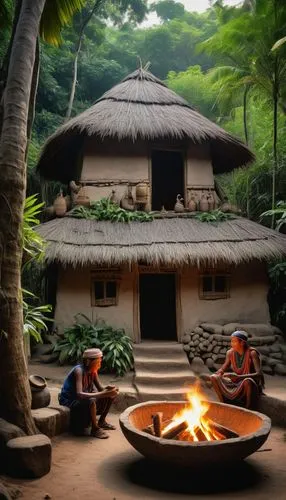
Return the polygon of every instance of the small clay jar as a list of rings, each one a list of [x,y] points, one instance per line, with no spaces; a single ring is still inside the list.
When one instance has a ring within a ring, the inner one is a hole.
[[[207,212],[209,209],[209,204],[206,195],[203,193],[201,196],[200,202],[199,203],[199,207],[201,212]]]
[[[196,211],[197,210],[197,206],[194,196],[191,196],[191,197],[188,204],[188,208],[190,212]]]
[[[46,387],[42,389],[37,389],[33,387],[31,387],[31,394],[32,398],[31,407],[33,409],[43,408],[49,406],[51,399],[51,395],[49,390],[48,387]]]
[[[183,199],[180,194],[179,195],[178,193],[176,201],[177,200],[174,207],[174,211],[177,213],[181,213],[184,212],[184,207],[183,202],[182,204]]]
[[[213,194],[210,192],[209,191],[208,200],[208,207],[209,211],[213,211],[215,207],[215,202]]]
[[[110,202],[112,202],[114,204],[118,205],[120,204],[120,200],[118,198],[116,194],[116,191],[114,190],[112,190],[112,192],[110,196]]]
[[[135,199],[136,203],[145,204],[148,202],[149,188],[148,184],[144,182],[140,182],[140,183],[136,185],[135,194]]]
[[[47,386],[45,378],[38,375],[29,375],[29,381],[31,392],[32,399],[31,404],[31,408],[36,409],[46,407],[50,404],[51,396],[50,392]]]
[[[132,187],[130,186],[129,185],[126,193],[122,198],[120,203],[122,208],[126,210],[133,211],[134,211],[135,207],[134,196],[133,198],[132,191]]]
[[[227,199],[224,199],[224,201],[222,205],[221,204],[220,209],[221,211],[226,213],[231,212],[232,208],[230,204]]]
[[[66,214],[67,210],[67,204],[62,192],[57,196],[57,197],[55,200],[53,205],[55,213],[57,217],[62,217]]]
[[[83,205],[81,206],[89,207],[90,205],[90,198],[87,194],[85,189],[83,186],[79,192],[75,199],[75,204],[78,205]]]

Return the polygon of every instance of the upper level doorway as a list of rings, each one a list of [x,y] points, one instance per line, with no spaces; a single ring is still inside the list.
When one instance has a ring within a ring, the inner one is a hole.
[[[167,210],[173,210],[176,202],[176,198],[179,193],[184,198],[185,185],[184,155],[182,151],[164,150],[152,150],[151,160],[152,198],[152,210],[161,210],[163,206]]]

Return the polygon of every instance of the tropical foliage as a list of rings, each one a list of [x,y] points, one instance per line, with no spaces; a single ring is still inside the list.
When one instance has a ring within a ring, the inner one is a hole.
[[[226,213],[218,209],[208,212],[200,212],[195,215],[195,218],[201,221],[202,222],[206,222],[211,223],[220,222],[228,220],[235,218],[235,215],[231,213]]]
[[[33,261],[41,261],[44,255],[45,243],[41,237],[34,229],[40,222],[39,216],[45,204],[44,202],[38,202],[38,194],[33,194],[25,199],[23,218],[23,226],[22,230],[23,240],[23,249],[24,257],[26,264],[30,263]]]
[[[50,317],[46,316],[47,313],[50,313],[52,308],[51,305],[44,305],[36,306],[32,304],[37,301],[37,297],[33,293],[23,290],[23,297],[27,297],[27,299],[23,298],[23,329],[24,334],[30,338],[28,339],[33,338],[37,342],[42,342],[41,333],[49,331],[46,322],[52,321]]]
[[[65,329],[63,336],[56,344],[53,350],[59,354],[59,364],[81,361],[84,350],[89,348],[96,347],[101,349],[103,353],[103,358],[102,371],[106,371],[116,373],[116,375],[121,376],[133,367],[132,345],[131,340],[125,333],[123,329],[116,329],[106,324],[103,320],[99,320],[93,323],[84,315],[79,313],[75,317],[75,322],[72,326]]]
[[[76,218],[83,218],[85,219],[102,221],[102,220],[114,222],[129,222],[133,221],[144,222],[153,220],[152,215],[141,211],[129,211],[124,209],[120,207],[115,203],[114,203],[107,198],[104,198],[96,202],[91,202],[90,207],[78,206],[74,208],[69,214]]]

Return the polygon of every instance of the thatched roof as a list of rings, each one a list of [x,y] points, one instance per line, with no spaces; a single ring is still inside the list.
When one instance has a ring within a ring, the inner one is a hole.
[[[91,107],[59,128],[47,141],[38,164],[38,170],[43,177],[66,182],[77,178],[77,171],[78,158],[85,136],[96,136],[98,140],[112,138],[117,141],[131,141],[144,140],[148,141],[169,140],[181,140],[200,144],[209,143],[212,160],[215,173],[225,172],[253,161],[254,156],[243,143],[203,116],[198,112],[186,101],[164,85],[161,81],[149,72],[142,69],[138,70],[128,76],[106,93]]]
[[[77,219],[70,216],[66,216],[62,218],[55,219],[38,226],[37,231],[47,240],[46,259],[49,263],[55,261],[64,265],[115,265],[135,263],[143,260],[149,264],[162,265],[214,264],[222,261],[229,264],[237,264],[255,259],[264,260],[280,257],[286,254],[286,236],[251,221],[240,217],[215,224],[211,224],[192,218],[156,219],[150,222],[113,223],[108,221],[97,221],[82,219]]]

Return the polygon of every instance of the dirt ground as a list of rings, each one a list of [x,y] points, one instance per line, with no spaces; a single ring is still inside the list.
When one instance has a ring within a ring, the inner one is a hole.
[[[53,462],[50,474],[38,480],[13,480],[4,478],[4,483],[19,490],[17,497],[26,500],[40,500],[44,499],[63,500],[117,500],[152,499],[176,500],[187,498],[205,500],[210,498],[224,500],[267,500],[271,498],[286,499],[286,451],[285,430],[274,428],[262,449],[243,462],[229,469],[224,468],[219,471],[209,469],[199,473],[189,470],[180,470],[152,463],[137,453],[125,439],[119,428],[118,415],[112,414],[109,420],[118,426],[118,430],[111,431],[109,440],[100,440],[92,438],[77,438],[67,435],[62,435],[53,439]]]

